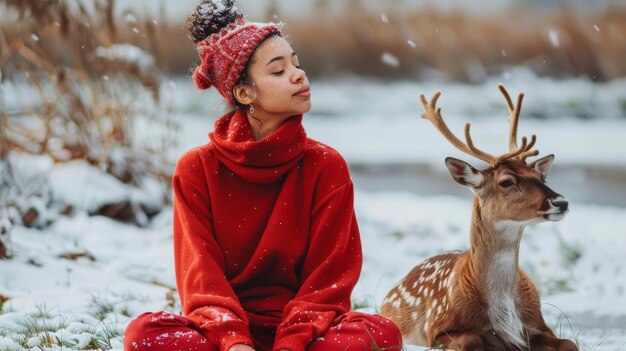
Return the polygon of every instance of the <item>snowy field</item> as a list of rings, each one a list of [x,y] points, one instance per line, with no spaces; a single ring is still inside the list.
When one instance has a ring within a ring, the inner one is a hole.
[[[518,135],[537,134],[540,155],[556,154],[555,168],[561,165],[576,169],[604,168],[619,176],[605,180],[624,190],[626,179],[620,178],[626,166],[626,80],[595,85],[584,79],[558,81],[537,78],[525,71],[514,70],[479,87],[445,83],[384,83],[348,78],[330,82],[312,82],[313,111],[304,118],[308,135],[338,149],[352,166],[356,189],[356,209],[363,240],[364,258],[363,274],[352,296],[357,308],[376,313],[386,292],[418,262],[439,252],[467,248],[472,195],[467,191],[455,196],[444,194],[427,194],[391,186],[395,175],[383,173],[388,165],[427,165],[446,178],[443,160],[448,155],[472,161],[450,147],[428,122],[419,118],[420,108],[418,96],[422,91],[429,96],[437,89],[444,91],[440,103],[452,130],[460,134],[464,121],[471,121],[474,139],[479,147],[494,153],[506,151],[507,135],[506,110],[495,84],[503,81],[512,95],[523,89],[526,94]],[[153,219],[148,228],[140,229],[101,217],[89,217],[82,211],[72,217],[61,218],[44,230],[14,228],[12,235],[13,260],[0,262],[0,294],[10,298],[0,306],[0,351],[19,349],[21,345],[44,350],[111,348],[121,351],[123,331],[133,316],[146,311],[167,310],[179,314],[180,308],[174,286],[171,207]],[[562,222],[541,224],[527,228],[520,253],[521,264],[541,290],[544,316],[559,336],[576,339],[582,350],[626,351],[626,220],[626,200],[606,203],[600,201],[571,201],[571,211]],[[196,92],[188,79],[168,83],[176,112],[174,118],[180,124],[179,145],[171,151],[172,160],[193,146],[207,143],[207,134],[223,108],[214,92]],[[96,169],[86,170],[77,164],[72,184],[55,182],[58,194],[72,195],[86,208],[116,196],[128,196],[128,192],[110,183],[111,179]],[[359,185],[359,167],[366,165],[380,170],[375,191]],[[53,177],[63,173],[44,159],[29,159],[22,167],[38,167]],[[106,184],[108,197],[93,195],[87,200],[80,194],[97,193],[90,184]],[[63,259],[58,256],[73,252],[89,253],[78,260]],[[136,130],[140,139],[156,132],[147,126]],[[150,187],[131,196],[150,196]],[[425,348],[407,345],[408,350],[417,351]],[[447,187],[458,187],[450,180]]]

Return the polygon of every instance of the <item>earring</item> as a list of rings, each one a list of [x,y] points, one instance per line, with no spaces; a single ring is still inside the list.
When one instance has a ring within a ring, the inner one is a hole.
[[[249,110],[252,117],[254,117],[254,107],[251,103],[250,106]]]

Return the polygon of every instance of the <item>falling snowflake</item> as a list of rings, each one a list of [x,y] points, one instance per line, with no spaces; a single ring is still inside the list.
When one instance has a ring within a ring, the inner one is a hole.
[[[386,65],[396,68],[400,66],[400,62],[398,58],[392,54],[388,52],[384,52],[381,57],[382,62]]]

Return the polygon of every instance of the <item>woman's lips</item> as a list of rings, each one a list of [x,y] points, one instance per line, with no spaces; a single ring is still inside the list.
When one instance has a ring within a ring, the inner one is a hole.
[[[303,97],[310,97],[311,95],[310,88],[309,86],[305,86],[293,95]]]

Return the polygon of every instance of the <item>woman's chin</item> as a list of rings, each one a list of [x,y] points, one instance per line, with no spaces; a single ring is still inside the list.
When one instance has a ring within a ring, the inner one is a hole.
[[[292,108],[285,110],[280,111],[279,109],[271,110],[269,110],[270,113],[275,114],[291,117],[292,116],[304,114],[310,111],[311,109],[311,105],[310,101],[307,103],[302,103],[297,105],[299,106],[291,106]]]
[[[305,104],[305,106],[301,112],[299,113],[302,114],[309,112],[311,109],[311,101],[309,98]]]
[[[311,106],[309,105],[308,107],[304,108],[302,108],[294,109],[292,113],[290,113],[291,116],[304,114],[310,111],[311,110]]]

